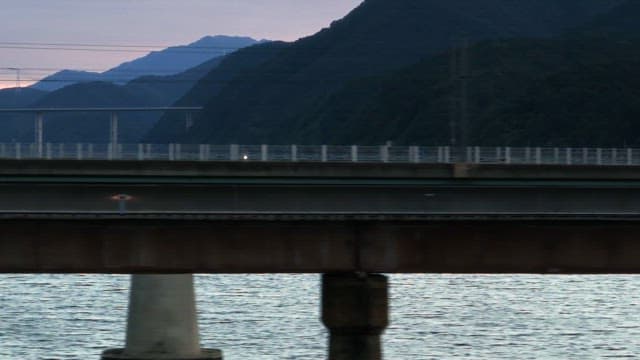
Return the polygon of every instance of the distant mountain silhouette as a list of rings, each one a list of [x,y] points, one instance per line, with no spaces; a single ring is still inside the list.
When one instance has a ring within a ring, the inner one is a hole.
[[[153,75],[166,76],[179,73],[203,63],[214,58],[223,56],[244,47],[252,45],[259,42],[248,37],[213,36],[206,36],[197,41],[187,45],[171,47],[160,51],[154,51],[142,57],[120,65],[103,73],[69,70],[63,70],[45,78],[30,87],[41,90],[53,91],[69,85],[81,82],[92,82],[97,81],[110,82],[121,85],[141,76]]]
[[[30,88],[8,88],[6,89],[0,89],[0,108],[9,108],[26,107],[37,101],[41,98],[45,96],[48,92]]]
[[[178,103],[183,104],[206,100],[206,109],[188,132],[178,126],[181,121],[167,114],[150,133],[146,141],[161,142],[257,143],[327,142],[333,138],[332,131],[341,132],[341,128],[328,128],[323,125],[324,118],[312,114],[323,114],[318,109],[347,84],[358,79],[390,73],[443,52],[464,37],[472,43],[483,40],[528,37],[550,37],[581,25],[621,4],[625,0],[549,0],[527,1],[501,0],[367,0],[346,17],[314,35],[265,53],[254,65],[238,73],[220,88],[204,79]],[[234,67],[234,61],[245,61],[249,53],[240,52],[223,63],[227,67]],[[312,127],[325,128],[324,132],[309,135]],[[352,132],[375,131],[365,127],[353,127]],[[350,125],[333,123],[338,127]],[[438,70],[448,73],[447,68]]]
[[[47,95],[47,92],[35,89],[27,88],[10,88],[0,90],[0,108],[21,108],[28,107],[42,98]],[[0,133],[0,142],[5,142],[20,141],[19,135],[26,129],[32,129],[34,126],[33,117],[25,114],[8,113],[0,114],[0,126],[2,130]]]
[[[85,82],[71,85],[49,93],[29,88],[21,89],[17,98],[15,90],[0,90],[0,107],[29,107],[33,108],[86,107],[158,107],[169,106],[194,85],[200,78],[219,65],[223,57],[218,57],[179,74],[167,76],[146,76],[135,79],[123,86],[107,82]],[[103,143],[108,141],[108,114],[92,113],[68,113],[64,114],[47,114],[45,118],[45,141],[54,142],[99,142]],[[120,136],[121,142],[138,142],[160,117],[162,113],[132,113],[130,114],[121,114]],[[0,122],[4,128],[0,135],[0,141],[18,141],[29,142],[34,140],[33,117],[8,113],[0,115]]]
[[[243,77],[260,76],[260,73],[255,74],[256,69],[261,65],[277,56],[281,51],[291,45],[283,42],[272,42],[256,45],[239,50],[223,59],[219,66],[212,70],[198,82],[178,101],[173,105],[178,106],[202,106],[207,103],[229,85],[236,77]],[[165,120],[153,127],[147,136],[145,136],[144,141],[153,142],[157,139],[167,139],[166,133],[170,135],[173,140],[187,135],[187,130],[184,125],[183,117],[179,114],[169,113],[164,115]],[[252,101],[246,98],[247,102],[243,106]]]

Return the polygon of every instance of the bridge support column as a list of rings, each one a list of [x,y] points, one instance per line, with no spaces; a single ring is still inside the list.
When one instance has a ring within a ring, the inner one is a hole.
[[[44,118],[42,113],[38,112],[37,114],[36,112],[35,127],[35,141],[37,149],[36,150],[38,159],[43,157],[43,126]]]
[[[109,155],[108,153],[109,160],[118,159],[119,152],[118,151],[118,141],[119,143],[118,134],[119,133],[118,126],[118,114],[114,113],[110,113],[110,127],[109,150]]]
[[[102,360],[153,360],[157,359],[178,360],[219,360],[223,358],[220,350],[200,349],[195,300],[195,295],[192,275],[132,275],[126,341],[125,349],[112,349],[104,351],[102,355]]]
[[[324,274],[322,280],[322,320],[329,331],[329,360],[382,360],[382,354],[381,335],[388,324],[388,282],[386,276],[369,274]]]

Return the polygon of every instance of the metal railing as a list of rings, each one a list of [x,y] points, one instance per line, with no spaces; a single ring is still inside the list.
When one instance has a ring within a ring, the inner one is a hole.
[[[375,163],[466,163],[489,164],[522,164],[603,165],[640,166],[640,149],[626,148],[554,148],[532,147],[468,147],[462,150],[444,146],[429,147],[423,146],[367,146],[295,145],[259,145],[161,144],[104,144],[76,143],[0,143],[0,159],[61,159],[84,160],[140,160],[199,161],[264,161],[287,162],[352,162]]]

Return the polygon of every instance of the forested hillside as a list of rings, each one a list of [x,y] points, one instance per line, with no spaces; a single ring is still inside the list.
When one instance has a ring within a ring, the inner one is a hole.
[[[166,76],[147,76],[138,78],[124,85],[119,85],[107,82],[90,82],[71,85],[49,93],[34,89],[27,88],[19,90],[16,97],[16,90],[7,90],[0,92],[0,107],[21,107],[46,108],[67,107],[71,108],[86,107],[154,107],[170,106],[195,84],[200,78],[219,65],[221,58],[216,58],[176,75]],[[45,141],[54,142],[108,142],[109,115],[104,113],[87,113],[45,114]],[[149,113],[138,113],[120,114],[121,121],[120,138],[122,142],[139,142],[162,115],[161,111]],[[0,118],[4,128],[0,135],[0,141],[14,141],[31,142],[34,137],[34,125],[30,116],[12,113],[1,113]],[[12,98],[21,99],[20,102],[9,103]]]
[[[640,40],[617,42],[603,39],[584,38],[579,41],[575,39],[486,41],[470,48],[469,55],[472,61],[468,100],[469,104],[470,134],[469,142],[476,145],[601,146],[640,145],[640,122],[635,120],[640,114]],[[302,123],[307,125],[296,129],[302,142],[315,142],[322,139],[329,143],[379,144],[391,140],[398,144],[449,144],[451,101],[457,90],[449,74],[449,53],[439,56],[386,76],[354,81],[316,108]]]
[[[469,139],[469,144],[484,145],[590,146],[640,146],[640,92],[640,24],[634,20],[640,18],[640,2],[630,1],[582,25],[553,38],[537,39],[506,39],[482,42],[469,49]],[[308,113],[296,130],[301,142],[355,143],[374,144],[390,140],[400,144],[448,144],[450,139],[451,99],[456,98],[458,89],[450,76],[450,51],[392,74],[353,81]]]
[[[386,125],[381,127],[367,120],[371,107],[364,103],[373,102],[380,107],[386,107],[389,114],[396,112],[388,96],[374,100],[373,96],[380,96],[370,85],[368,77],[394,78],[394,73],[422,61],[437,67],[425,71],[434,78],[413,92],[404,87],[395,89],[411,99],[421,98],[433,112],[447,97],[433,98],[431,93],[425,98],[425,92],[443,89],[449,72],[447,51],[461,39],[468,39],[472,45],[491,38],[504,42],[510,39],[549,39],[593,21],[625,1],[621,0],[567,0],[560,2],[553,0],[530,1],[494,0],[480,1],[458,0],[443,1],[437,0],[368,0],[346,17],[314,35],[286,46],[268,57],[259,65],[238,73],[221,87],[202,82],[178,103],[194,103],[193,99],[204,100],[205,110],[192,129],[187,133],[176,125],[179,120],[166,115],[146,140],[155,142],[264,143],[326,143],[377,142],[390,136],[389,129],[410,132],[401,120],[387,117],[380,121]],[[406,141],[425,143],[448,137],[439,129],[437,135],[407,137]],[[363,92],[363,96],[342,97],[348,91]],[[362,88],[354,90],[353,83],[363,83]],[[437,111],[446,117],[446,107]],[[530,64],[531,71],[538,71]],[[355,116],[359,112],[368,115]]]
[[[188,45],[174,46],[158,51],[152,51],[141,57],[123,63],[113,68],[103,72],[95,72],[71,70],[63,70],[51,75],[32,85],[31,88],[47,91],[54,91],[76,83],[89,82],[109,82],[122,85],[139,77],[148,76],[168,76],[181,73],[215,58],[224,56],[237,50],[257,43],[258,41],[248,37],[233,37],[232,36],[206,36]]]

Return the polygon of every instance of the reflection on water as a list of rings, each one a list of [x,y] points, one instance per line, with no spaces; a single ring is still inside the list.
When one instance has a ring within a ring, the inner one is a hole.
[[[572,276],[392,275],[391,280],[391,325],[384,337],[386,359],[586,359],[640,356],[640,276]],[[129,277],[117,275],[0,275],[0,359],[98,359],[102,349],[123,346]],[[206,347],[222,348],[226,360],[255,359],[320,359],[325,356],[326,334],[319,320],[319,275],[201,275],[196,278],[202,343]]]

